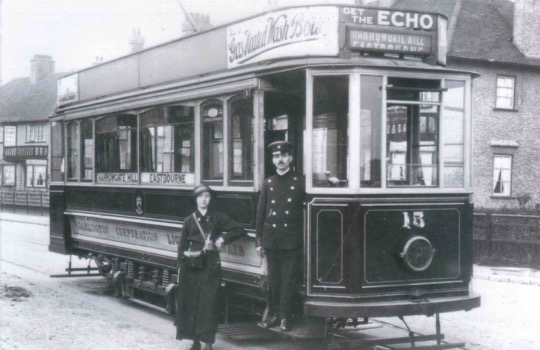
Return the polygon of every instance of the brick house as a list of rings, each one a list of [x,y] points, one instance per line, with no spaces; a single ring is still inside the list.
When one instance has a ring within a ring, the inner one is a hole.
[[[519,201],[529,197],[527,207],[540,207],[540,114],[538,110],[540,103],[540,8],[540,0],[400,0],[394,1],[383,0],[364,4],[440,12],[448,16],[448,44],[447,67],[476,72],[480,75],[473,83],[473,170],[472,178],[475,206],[487,208],[519,208]]]
[[[50,136],[48,117],[53,111],[56,105],[57,87],[57,80],[62,74],[54,74],[54,62],[49,55],[35,55],[31,62],[31,77],[15,79],[0,87],[0,183],[2,191],[48,191],[48,155]]]

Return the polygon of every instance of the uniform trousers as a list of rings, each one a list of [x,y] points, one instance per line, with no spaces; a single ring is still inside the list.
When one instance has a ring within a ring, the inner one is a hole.
[[[299,249],[275,249],[265,248],[265,253],[267,257],[270,288],[270,293],[269,308],[272,315],[277,316],[281,319],[290,319],[294,306],[297,290],[298,274],[301,257]]]

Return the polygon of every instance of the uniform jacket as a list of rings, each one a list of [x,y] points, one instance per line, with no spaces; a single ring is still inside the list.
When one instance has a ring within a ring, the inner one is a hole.
[[[244,235],[244,229],[225,214],[217,211],[209,210],[204,216],[196,210],[195,217],[191,215],[185,219],[178,247],[178,257],[179,277],[176,300],[177,310],[175,319],[177,339],[198,339],[204,342],[214,343],[220,314],[219,299],[218,295],[221,282],[221,265],[218,251],[209,251],[204,254],[204,267],[200,270],[191,270],[183,267],[183,251],[201,251],[204,246],[204,239],[195,221],[198,220],[205,234],[210,233],[213,243],[221,236],[224,240],[224,244],[228,244]]]
[[[290,169],[286,174],[282,175],[276,174],[266,179],[261,190],[257,210],[256,226],[257,244],[264,248],[279,249],[294,249],[303,245],[303,215],[305,192],[305,182],[303,176],[298,175]]]

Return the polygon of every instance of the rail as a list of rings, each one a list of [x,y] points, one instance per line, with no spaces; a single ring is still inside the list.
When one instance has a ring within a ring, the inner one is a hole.
[[[28,191],[6,190],[4,189],[0,191],[0,210],[3,212],[5,208],[10,208],[14,213],[18,210],[26,210],[27,214],[31,210],[39,209],[41,215],[43,215],[44,210],[48,208],[50,204],[49,193],[44,191]]]
[[[475,258],[488,257],[493,257],[522,260],[525,259],[531,261],[540,257],[540,216],[530,215],[493,214],[485,213],[475,213],[473,234],[475,254]]]

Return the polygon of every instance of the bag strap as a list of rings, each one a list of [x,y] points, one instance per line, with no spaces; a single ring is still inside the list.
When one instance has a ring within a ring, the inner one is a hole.
[[[195,222],[197,225],[202,236],[204,241],[208,240],[207,239],[207,236],[205,236],[204,232],[194,212],[193,215]]]

